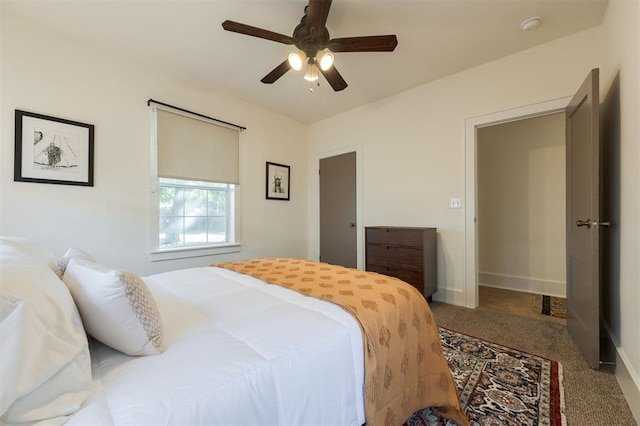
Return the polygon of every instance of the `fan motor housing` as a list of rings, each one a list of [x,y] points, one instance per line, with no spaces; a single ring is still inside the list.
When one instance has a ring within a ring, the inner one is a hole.
[[[309,31],[306,24],[306,14],[301,20],[301,21],[295,28],[292,36],[295,41],[295,46],[299,49],[305,52],[308,58],[314,58],[318,52],[326,48],[329,44],[330,36],[326,27],[319,28],[320,34],[315,34],[318,30],[315,26]]]

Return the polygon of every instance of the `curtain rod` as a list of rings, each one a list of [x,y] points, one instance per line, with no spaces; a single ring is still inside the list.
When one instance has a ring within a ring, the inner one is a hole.
[[[238,125],[208,116],[178,107],[158,101],[150,99],[146,102],[149,107],[151,103],[153,103],[167,107],[171,108],[197,116],[211,120],[230,126],[237,128],[241,131],[246,129],[246,127]]]

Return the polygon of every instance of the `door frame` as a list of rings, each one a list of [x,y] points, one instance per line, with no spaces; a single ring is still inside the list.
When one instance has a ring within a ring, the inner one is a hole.
[[[477,214],[477,129],[484,127],[552,114],[565,111],[572,97],[568,96],[538,103],[468,118],[465,121],[465,200],[466,204],[465,213],[465,307],[470,308],[477,308],[479,304],[478,279],[478,250],[476,218]]]
[[[316,243],[311,247],[313,251],[309,254],[313,260],[319,260],[320,244],[320,182],[319,178],[320,160],[326,158],[349,153],[356,152],[356,226],[357,268],[363,270],[364,268],[364,254],[363,247],[364,231],[362,200],[362,143],[352,145],[328,151],[321,152],[315,154],[311,170],[314,171],[311,175],[313,180],[312,184],[314,189],[312,202],[316,206],[309,210],[315,212],[315,219],[312,223],[312,231],[315,236],[312,240]]]

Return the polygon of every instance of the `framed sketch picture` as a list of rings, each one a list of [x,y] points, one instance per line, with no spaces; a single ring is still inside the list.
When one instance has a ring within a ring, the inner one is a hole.
[[[290,166],[270,162],[266,162],[266,199],[285,200],[290,200]]]
[[[15,110],[15,145],[14,168],[14,181],[87,186],[93,186],[94,136],[94,125],[87,124],[19,110]]]

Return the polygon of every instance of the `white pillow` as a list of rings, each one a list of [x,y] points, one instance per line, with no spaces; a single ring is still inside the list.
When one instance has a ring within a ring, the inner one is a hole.
[[[55,259],[52,253],[43,245],[27,239],[18,237],[0,237],[0,259],[7,262],[18,263],[42,264],[51,265]]]
[[[0,359],[0,423],[30,423],[43,422],[49,424],[61,424],[80,407],[89,395],[92,383],[90,356],[86,334],[76,307],[67,287],[54,275],[47,262],[54,258],[42,246],[22,240],[0,238],[0,347],[2,352]]]
[[[71,259],[67,266],[63,279],[70,290],[79,310],[87,332],[106,345],[129,355],[152,355],[162,352],[162,322],[154,298],[142,279],[133,273],[116,270],[86,261]]]
[[[62,279],[68,263],[71,259],[84,260],[91,262],[94,262],[94,258],[86,252],[80,249],[71,247],[66,252],[62,258],[54,260],[51,266],[52,269],[60,279]]]

